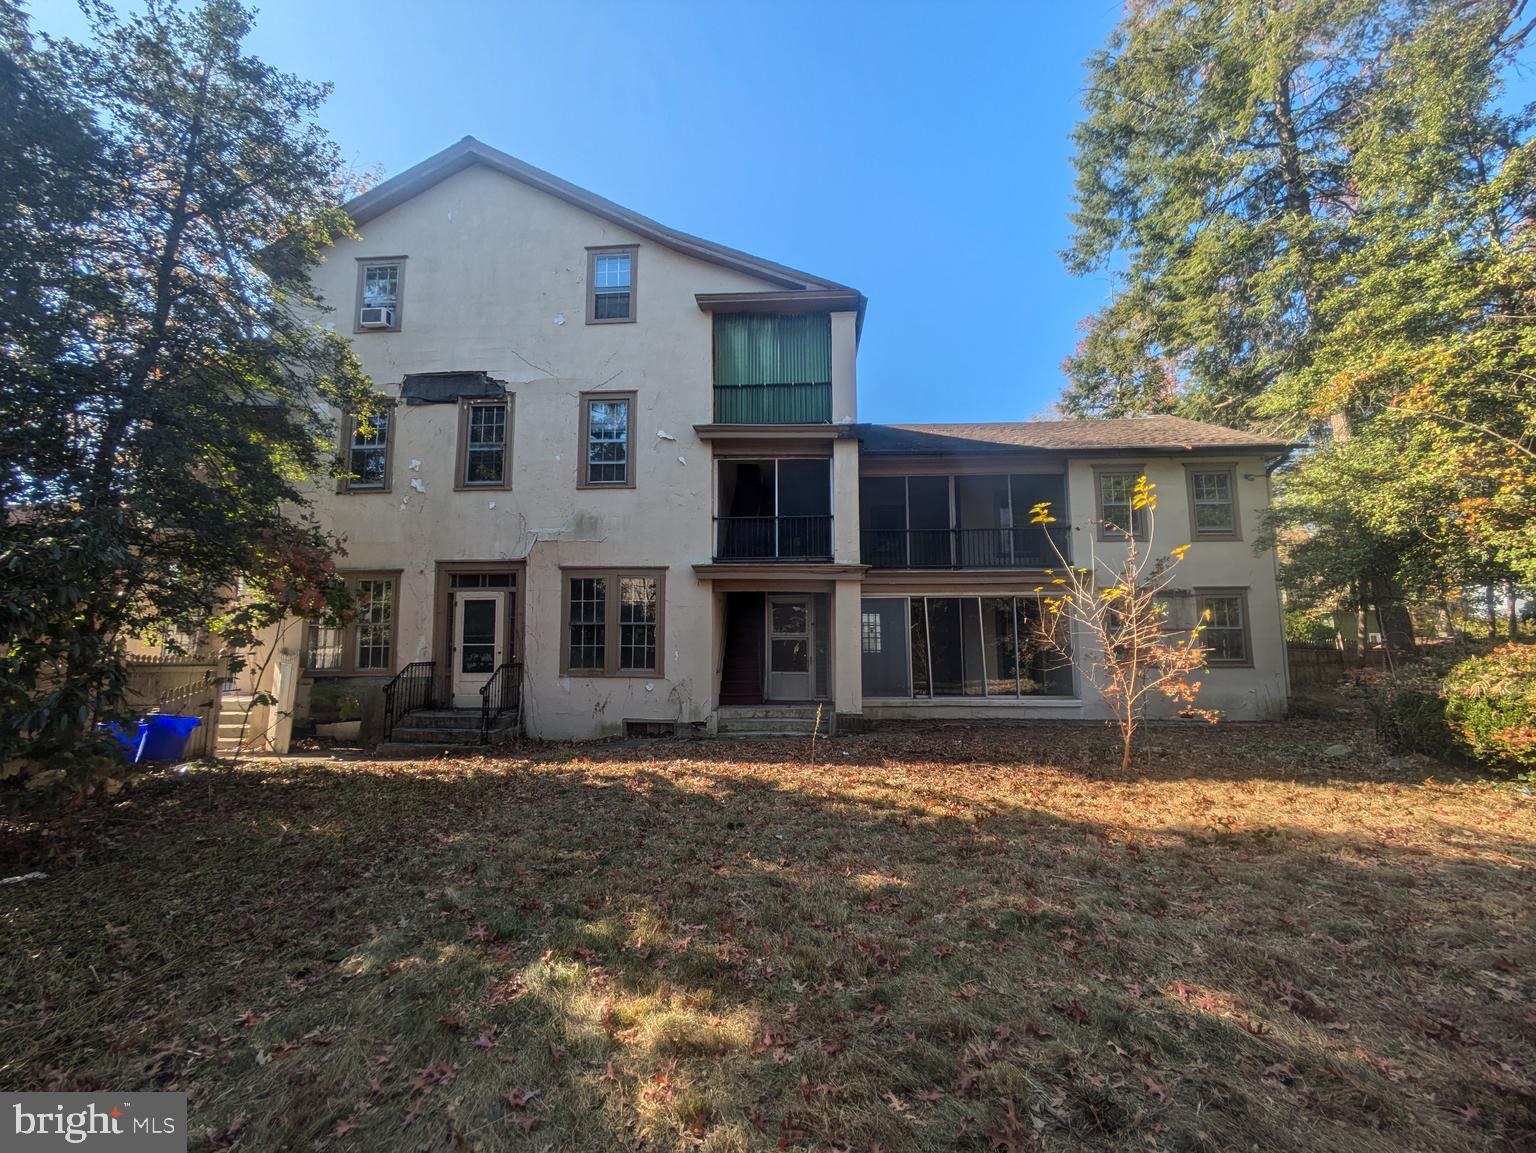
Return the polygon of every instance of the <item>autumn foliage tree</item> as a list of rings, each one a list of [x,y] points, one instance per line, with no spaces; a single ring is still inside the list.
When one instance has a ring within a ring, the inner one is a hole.
[[[1181,563],[1191,546],[1181,545],[1158,558],[1138,538],[1152,541],[1155,524],[1156,485],[1138,476],[1131,498],[1133,525],[1100,524],[1113,536],[1124,541],[1124,555],[1116,562],[1094,555],[1088,565],[1071,565],[1050,536],[1061,567],[1051,571],[1053,593],[1044,586],[1047,626],[1042,625],[1037,636],[1040,644],[1066,651],[1082,678],[1092,685],[1113,714],[1122,741],[1121,771],[1130,769],[1135,736],[1155,701],[1167,701],[1178,716],[1217,721],[1217,714],[1196,704],[1201,683],[1193,676],[1204,667],[1204,652],[1199,643],[1203,621],[1186,630],[1171,628],[1169,603]],[[1048,501],[1033,507],[1030,522],[1040,526],[1056,523]],[[1087,640],[1087,646],[1072,643],[1073,636]]]
[[[94,721],[112,714],[124,691],[123,640],[224,619],[238,640],[265,613],[340,607],[345,592],[323,561],[337,545],[303,515],[307,482],[337,466],[324,405],[369,410],[374,394],[345,341],[323,328],[307,275],[332,239],[347,232],[347,173],[315,118],[327,89],[277,71],[242,50],[252,15],[233,0],[212,0],[190,9],[152,0],[141,15],[123,18],[94,6],[88,44],[31,37],[19,8],[0,0],[0,72],[18,98],[0,138],[7,179],[0,197],[0,262],[25,291],[0,293],[0,502],[0,776],[89,783],[112,767],[90,747]],[[229,594],[241,583],[256,595],[243,609],[231,606]]]

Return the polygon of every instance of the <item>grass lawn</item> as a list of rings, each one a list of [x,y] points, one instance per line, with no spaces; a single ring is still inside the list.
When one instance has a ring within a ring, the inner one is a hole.
[[[58,822],[0,825],[6,874],[44,867],[49,879],[0,887],[0,1089],[187,1090],[195,1150],[977,1149],[1012,1150],[1529,1150],[1536,1147],[1536,803],[1518,787],[1385,769],[1367,738],[1350,733],[1359,755],[1326,761],[1338,722],[1152,732],[1157,769],[1131,780],[1100,772],[1116,755],[1104,730],[954,728],[823,741],[813,766],[805,743],[549,746],[502,758],[415,763],[277,764],[156,779]]]

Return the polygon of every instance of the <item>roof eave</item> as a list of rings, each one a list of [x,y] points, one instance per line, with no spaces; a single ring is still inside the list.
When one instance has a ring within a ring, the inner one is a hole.
[[[599,196],[468,136],[455,144],[348,202],[343,208],[357,225],[365,223],[473,164],[483,164],[675,251],[773,283],[784,288],[826,290],[858,294],[850,287],[675,230]]]

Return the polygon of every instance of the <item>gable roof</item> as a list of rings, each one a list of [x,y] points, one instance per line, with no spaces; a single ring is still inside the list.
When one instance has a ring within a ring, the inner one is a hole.
[[[857,429],[863,455],[941,455],[1030,451],[1120,453],[1128,452],[1169,453],[1232,450],[1281,452],[1291,447],[1289,442],[1174,416],[1145,416],[1133,418],[1049,420],[1009,423],[894,425],[860,425]]]
[[[363,224],[470,166],[483,165],[683,254],[756,277],[790,290],[830,290],[857,293],[850,287],[672,229],[535,167],[467,135],[457,143],[358,196],[343,206],[355,223]],[[860,312],[865,300],[860,296]]]

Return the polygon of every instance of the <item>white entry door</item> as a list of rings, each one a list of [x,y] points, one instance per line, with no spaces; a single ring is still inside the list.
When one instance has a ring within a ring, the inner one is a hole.
[[[808,700],[813,696],[812,601],[808,596],[771,596],[767,598],[768,650],[768,700]]]
[[[461,590],[454,594],[452,677],[452,703],[455,708],[478,707],[481,703],[480,689],[506,659],[508,591],[504,590]]]

